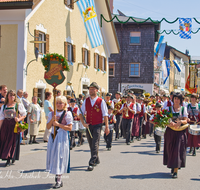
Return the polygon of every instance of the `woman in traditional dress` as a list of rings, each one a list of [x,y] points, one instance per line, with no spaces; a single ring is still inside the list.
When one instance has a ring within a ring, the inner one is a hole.
[[[47,157],[46,168],[51,174],[55,174],[56,176],[55,181],[56,179],[56,183],[53,188],[59,188],[63,186],[61,179],[63,173],[69,173],[70,171],[70,149],[69,132],[72,129],[73,119],[72,115],[70,111],[66,111],[67,109],[67,101],[66,97],[62,96],[60,96],[56,98],[56,106],[57,110],[56,112],[56,116],[54,116],[54,112],[50,112],[48,116],[47,126],[47,130],[48,129],[52,128],[51,134],[49,138],[47,149]],[[54,137],[54,127],[52,126],[56,126],[55,140]]]
[[[190,102],[187,106],[188,113],[188,117],[190,120],[190,124],[194,124],[195,122],[199,122],[200,120],[200,106],[197,102],[197,96],[196,94],[192,94],[191,97],[191,104]],[[190,147],[190,149],[189,153],[191,153],[193,148],[193,154],[191,155],[196,156],[196,147],[200,147],[200,136],[196,135],[191,135],[193,134],[188,133],[188,140],[187,147]]]
[[[142,127],[142,134],[143,138],[147,139],[146,138],[146,134],[149,134],[150,132],[150,122],[149,122],[151,111],[152,113],[152,109],[151,105],[149,105],[150,100],[148,99],[144,99],[144,104],[146,108],[147,119],[146,120],[143,124]]]
[[[36,140],[36,136],[38,135],[39,127],[39,126],[41,122],[41,109],[39,105],[38,103],[37,105],[37,97],[35,96],[32,97],[32,102],[29,106],[28,111],[28,115],[30,123],[29,128],[30,139],[29,144],[30,144],[34,143],[39,144]],[[32,140],[33,137],[33,142]]]
[[[24,107],[21,103],[17,103],[16,101],[17,97],[15,91],[11,90],[7,93],[5,103],[1,108],[0,115],[0,129],[1,127],[0,136],[0,159],[5,160],[7,160],[5,166],[10,166],[10,161],[11,159],[14,164],[15,160],[19,160],[20,148],[20,133],[14,133],[14,130],[16,122],[19,122],[23,120],[26,116],[26,111]]]
[[[179,168],[185,168],[186,158],[187,140],[186,129],[179,131],[172,130],[173,127],[173,129],[177,129],[181,127],[182,125],[187,124],[187,116],[188,118],[187,108],[182,106],[183,96],[179,93],[175,93],[172,100],[173,102],[173,106],[165,108],[169,111],[172,112],[173,116],[172,120],[168,126],[167,125],[166,131],[164,137],[164,157],[163,161],[165,166],[166,164],[168,168],[171,168],[172,178],[177,178],[177,173]]]

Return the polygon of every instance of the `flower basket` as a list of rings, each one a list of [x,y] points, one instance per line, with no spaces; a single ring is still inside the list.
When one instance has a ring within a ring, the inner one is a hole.
[[[18,132],[23,132],[28,129],[28,123],[22,122],[23,123],[18,123],[18,124],[17,128]]]
[[[47,54],[41,59],[42,61],[43,66],[44,66],[46,71],[48,70],[50,63],[50,61],[59,61],[62,65],[63,71],[68,71],[70,70],[69,67],[68,63],[65,57],[63,57],[63,56],[56,53],[51,53],[53,54]]]

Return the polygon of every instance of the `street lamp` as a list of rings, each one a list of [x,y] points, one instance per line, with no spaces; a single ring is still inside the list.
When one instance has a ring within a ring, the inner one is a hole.
[[[29,23],[27,23],[27,26],[29,34],[36,39],[38,40],[29,41],[31,42],[29,43],[39,44],[46,43],[46,41],[43,41],[39,40],[39,37],[32,35],[29,29]],[[35,59],[31,60],[27,65],[25,71],[25,75],[27,75],[27,71],[28,67],[30,64],[31,63],[34,61],[38,61],[39,50],[36,46],[35,48],[35,53],[34,51],[35,57]]]

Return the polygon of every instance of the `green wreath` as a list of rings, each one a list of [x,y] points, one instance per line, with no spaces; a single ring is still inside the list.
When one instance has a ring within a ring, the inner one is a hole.
[[[65,57],[63,57],[63,56],[56,53],[51,53],[53,54],[47,54],[41,59],[42,61],[42,63],[45,68],[45,70],[48,70],[50,63],[50,61],[54,61],[52,60],[58,61],[62,64],[63,70],[64,71],[68,71],[70,70],[69,67],[68,63]]]

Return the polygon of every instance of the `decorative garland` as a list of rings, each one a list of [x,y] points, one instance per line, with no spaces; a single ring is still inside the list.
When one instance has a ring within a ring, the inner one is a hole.
[[[61,63],[64,71],[68,71],[70,70],[68,64],[68,63],[65,57],[63,57],[63,56],[56,53],[51,53],[53,54],[47,54],[41,59],[42,61],[43,66],[44,66],[46,71],[48,70],[50,63],[50,61],[54,61],[52,60],[59,61]]]
[[[149,17],[143,21],[137,21],[132,17],[127,17],[129,18],[125,21],[124,22],[119,20],[118,16],[116,15],[110,20],[105,19],[105,18],[101,13],[101,28],[102,26],[102,20],[106,21],[107,22],[112,22],[115,18],[117,19],[119,23],[125,24],[125,23],[129,22],[130,19],[137,23],[144,23],[148,21],[150,21],[155,24],[156,24],[160,23],[164,21],[170,24],[173,24],[179,20],[179,17],[175,19],[176,20],[169,22],[171,21],[169,21],[165,18],[163,18],[159,21],[155,21],[153,20]],[[200,23],[196,18],[193,18],[199,25]]]
[[[177,35],[181,32],[179,30],[176,34],[175,30],[163,30],[162,32],[158,31],[156,32],[159,34],[163,34],[164,33],[168,35],[172,33],[175,35]],[[199,28],[195,31],[191,31],[191,33],[196,34],[199,32],[200,28]],[[168,31],[168,32],[167,33],[167,31]]]

